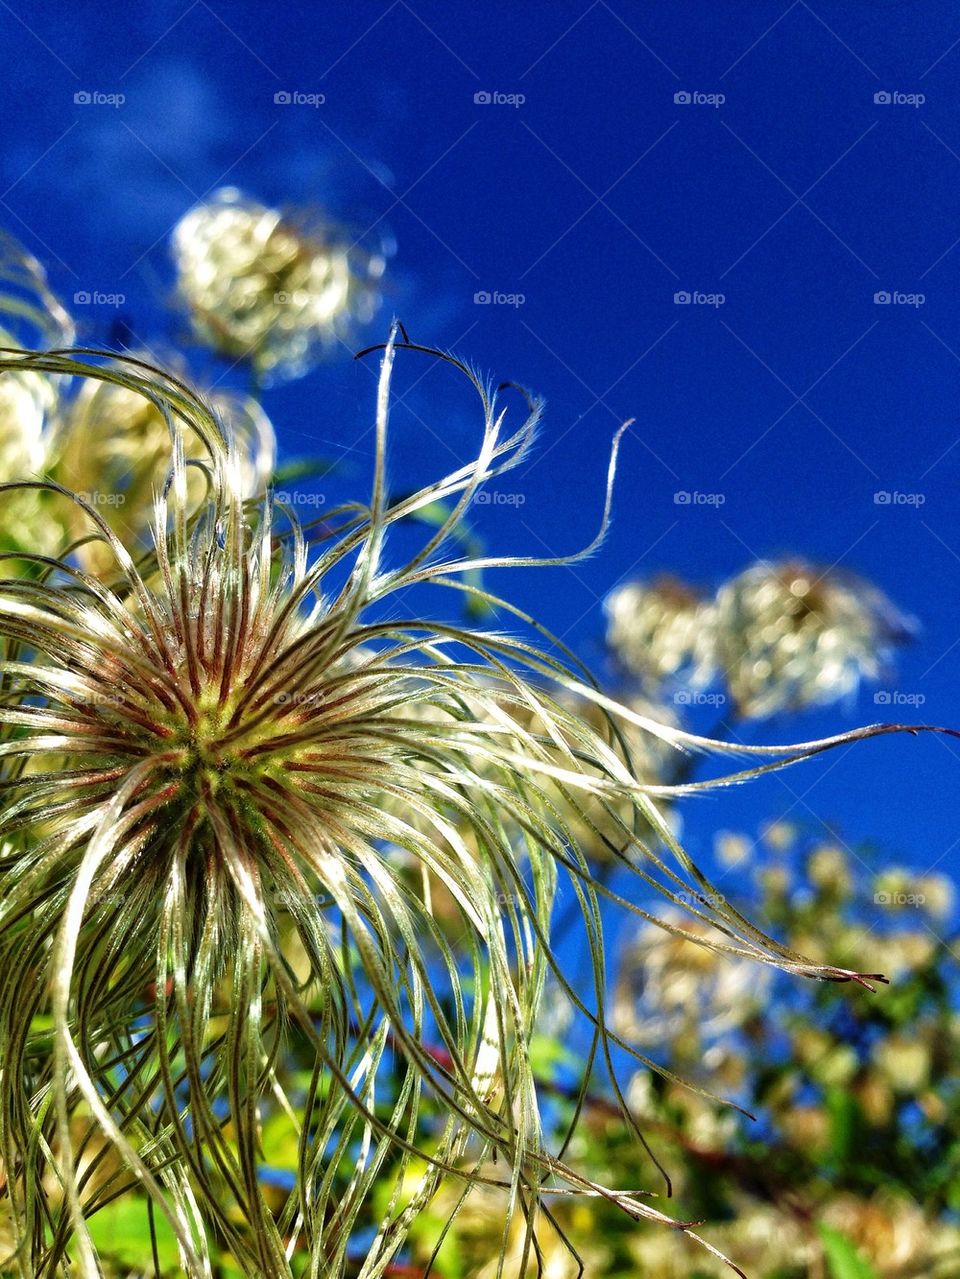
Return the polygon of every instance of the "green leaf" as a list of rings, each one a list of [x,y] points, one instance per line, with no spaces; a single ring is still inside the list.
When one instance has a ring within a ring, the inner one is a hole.
[[[88,1223],[90,1235],[100,1255],[139,1270],[152,1272],[151,1239],[146,1199],[133,1195],[124,1195],[108,1204],[91,1216]],[[154,1212],[154,1218],[158,1257],[163,1275],[179,1273],[179,1252],[172,1228],[160,1212]]]
[[[329,475],[336,474],[342,470],[342,464],[336,459],[322,458],[295,460],[277,468],[272,479],[273,487],[279,489],[284,485],[305,478],[324,478]]]
[[[843,1168],[849,1165],[854,1156],[859,1126],[859,1111],[856,1099],[842,1088],[830,1088],[825,1095],[826,1106],[830,1119],[830,1145],[829,1156],[833,1165],[838,1168]]]
[[[574,1066],[578,1060],[577,1056],[573,1053],[554,1036],[537,1033],[532,1036],[528,1050],[531,1067],[538,1076],[553,1078],[556,1066]]]
[[[828,1264],[830,1279],[878,1279],[877,1273],[870,1263],[866,1261],[850,1239],[841,1232],[821,1222],[818,1228],[823,1243],[825,1256]]]

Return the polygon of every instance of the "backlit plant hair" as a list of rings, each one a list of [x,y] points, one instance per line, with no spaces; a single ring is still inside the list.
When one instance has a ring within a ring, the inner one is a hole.
[[[538,1235],[559,1195],[601,1196],[632,1216],[690,1229],[644,1202],[645,1188],[600,1186],[584,1176],[544,1138],[530,1048],[545,984],[551,980],[588,1028],[584,1079],[604,1068],[626,1113],[613,1058],[651,1063],[607,1026],[601,896],[648,922],[655,916],[596,880],[577,834],[585,823],[642,893],[653,887],[694,918],[694,940],[811,978],[866,983],[869,976],[816,963],[766,937],[711,888],[661,813],[662,799],[746,778],[894,726],[876,726],[793,747],[743,748],[708,742],[605,697],[565,650],[520,611],[476,586],[477,569],[573,563],[599,546],[608,522],[620,430],[613,443],[600,531],[580,554],[549,559],[462,556],[453,536],[481,486],[525,461],[541,410],[528,399],[525,421],[508,431],[497,394],[454,358],[478,393],[484,421],[476,458],[414,494],[391,502],[385,472],[391,372],[398,345],[395,334],[383,350],[377,397],[375,462],[370,502],[341,505],[304,529],[272,499],[244,501],[237,457],[211,409],[180,381],[138,361],[57,353],[0,357],[0,368],[96,379],[135,389],[162,412],[174,440],[169,483],[155,496],[153,550],[130,553],[95,507],[51,480],[0,486],[41,489],[80,510],[114,562],[109,572],[85,573],[72,557],[5,552],[0,590],[0,1143],[17,1246],[8,1266],[22,1278],[100,1274],[89,1217],[131,1188],[146,1194],[155,1261],[160,1217],[174,1231],[186,1275],[211,1276],[213,1243],[248,1275],[383,1276],[440,1184],[498,1186],[506,1192],[500,1267],[519,1220],[524,1228],[519,1273],[538,1260]],[[675,788],[637,779],[625,728],[682,749],[770,757],[725,778]],[[538,639],[405,613],[403,591],[427,585],[476,596]],[[582,990],[572,984],[551,942],[551,912],[559,881],[577,898],[593,965]],[[261,1179],[265,1120],[286,1124],[297,1147],[294,1185],[278,1202]],[[385,553],[392,528],[441,501],[449,514],[405,563],[392,564]],[[462,940],[456,947],[431,914],[429,882],[441,881],[461,914]],[[198,510],[187,498],[188,465],[206,475],[209,495]],[[387,1207],[356,1249],[375,1182]],[[579,698],[604,712],[601,730],[574,709]],[[294,1043],[302,1068],[291,1075],[283,1054]],[[661,926],[680,938],[689,934],[671,916]]]

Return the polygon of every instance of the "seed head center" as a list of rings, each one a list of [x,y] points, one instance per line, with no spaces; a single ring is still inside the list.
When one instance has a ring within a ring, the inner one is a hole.
[[[201,777],[215,789],[237,762],[238,755],[236,743],[230,741],[226,729],[226,718],[221,708],[201,708],[200,713],[184,737],[183,773],[198,782]]]

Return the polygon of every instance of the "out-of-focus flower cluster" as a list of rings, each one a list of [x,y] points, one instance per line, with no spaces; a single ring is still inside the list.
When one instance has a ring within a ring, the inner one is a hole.
[[[385,265],[383,253],[366,250],[321,218],[290,217],[248,198],[234,188],[224,188],[185,214],[172,234],[178,291],[198,337],[228,358],[248,360],[259,375],[290,379],[304,373],[325,348],[346,336],[354,324],[369,321],[378,304],[378,283]]]
[[[627,1091],[632,1110],[655,1155],[672,1174],[675,1213],[704,1220],[703,1233],[753,1279],[906,1279],[955,1279],[960,1272],[960,1057],[960,1014],[955,1005],[954,895],[952,881],[941,872],[878,863],[875,854],[851,848],[831,834],[809,834],[778,820],[755,836],[721,831],[714,853],[728,872],[737,906],[758,905],[776,922],[787,944],[833,962],[886,969],[891,988],[852,1000],[828,984],[797,987],[740,962],[643,923],[619,950],[613,994],[615,1029],[666,1069],[706,1092],[646,1069],[636,1072]],[[579,1252],[595,1279],[641,1273],[645,1279],[683,1279],[729,1274],[682,1236],[620,1225],[601,1202],[557,1205],[556,1218],[571,1247],[557,1243],[544,1258],[545,1273],[574,1279]],[[600,1179],[612,1167],[633,1168],[637,1184],[650,1184],[653,1166],[639,1155],[603,1093],[588,1090],[584,1121],[573,1138],[571,1152]],[[484,1271],[482,1199],[444,1243],[445,1273],[477,1279]],[[544,1051],[543,1091],[562,1099],[573,1091],[559,1084],[581,1060],[558,1045],[555,1057]],[[758,1117],[752,1122],[715,1098],[728,1098]],[[487,1204],[487,1235],[496,1228],[497,1210]]]
[[[731,1034],[755,1016],[769,992],[770,972],[716,953],[699,943],[667,932],[657,924],[645,924],[619,954],[613,1013],[615,1025],[621,1034],[644,1045],[644,1051],[669,1049],[673,1055],[712,1069],[732,1041]],[[668,921],[705,941],[720,937],[711,928],[687,921],[678,911]]]
[[[754,719],[832,702],[854,694],[862,680],[877,680],[889,666],[895,647],[910,637],[913,625],[876,587],[852,574],[815,567],[799,560],[756,563],[722,585],[710,599],[673,577],[626,584],[616,589],[607,599],[607,643],[618,662],[652,694],[682,687],[697,690],[722,681],[737,716]]]

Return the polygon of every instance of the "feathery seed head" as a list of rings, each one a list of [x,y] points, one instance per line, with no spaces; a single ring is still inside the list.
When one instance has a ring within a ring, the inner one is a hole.
[[[638,731],[670,746],[794,761],[879,728],[791,748],[721,747],[602,695],[556,640],[545,649],[502,632],[396,613],[410,586],[472,592],[509,620],[525,615],[479,590],[475,575],[482,567],[571,563],[462,555],[453,536],[481,485],[524,461],[533,440],[540,405],[509,435],[497,399],[466,368],[484,410],[478,457],[417,493],[390,501],[385,474],[390,379],[397,343],[382,356],[371,499],[330,509],[311,538],[269,498],[246,500],[241,459],[211,407],[177,380],[132,359],[32,355],[0,357],[0,368],[72,375],[136,393],[158,409],[173,441],[169,480],[157,488],[150,548],[128,545],[96,506],[53,481],[1,486],[74,506],[110,566],[12,552],[0,558],[0,1043],[0,1153],[7,1170],[22,1276],[63,1272],[98,1273],[86,1219],[118,1189],[87,1177],[73,1122],[82,1115],[175,1230],[185,1273],[209,1278],[211,1232],[245,1274],[290,1276],[293,1251],[301,1244],[337,1279],[357,1264],[364,1279],[380,1276],[444,1178],[508,1190],[509,1221],[524,1217],[521,1271],[533,1253],[538,1213],[553,1193],[601,1195],[630,1215],[678,1225],[628,1191],[595,1184],[546,1147],[528,1049],[547,979],[586,1022],[618,1097],[612,1048],[647,1059],[606,1024],[599,882],[591,875],[581,829],[602,830],[605,846],[640,891],[657,890],[694,919],[689,929],[673,914],[659,922],[671,936],[824,980],[865,980],[860,974],[814,963],[766,937],[711,888],[666,821],[659,801],[706,783],[674,788],[640,776],[625,736]],[[551,908],[560,876],[580,906],[592,964],[593,1001],[572,984],[550,941]],[[266,1124],[286,1126],[297,1151],[294,1188],[279,1204],[264,1191],[260,1153]],[[463,922],[456,947],[392,850],[400,848],[429,881],[443,883]],[[392,528],[440,502],[449,513],[405,563],[386,556]],[[376,1184],[393,1188],[360,1264],[348,1252]],[[39,1207],[36,1188],[52,1174],[64,1201]],[[291,1042],[309,1067],[290,1080],[283,1056]],[[606,527],[619,435],[612,456],[598,545]],[[648,923],[656,916],[625,896],[617,901]],[[199,506],[190,492],[189,474],[207,477]],[[29,578],[1,568],[28,562]]]
[[[669,575],[662,575],[648,583],[630,582],[611,592],[605,603],[607,618],[607,643],[620,663],[652,690],[657,690],[667,681],[679,678],[698,686],[708,683],[714,671],[714,613],[711,603],[704,600],[684,583]]]
[[[836,701],[854,692],[863,679],[876,679],[888,663],[895,644],[903,642],[911,632],[911,625],[882,593],[868,583],[839,571],[819,570],[796,560],[778,563],[758,562],[723,586],[717,594],[717,655],[739,713],[750,718]]]
[[[173,249],[178,275],[178,289],[199,337],[226,356],[249,359],[260,373],[285,378],[301,377],[324,347],[347,334],[352,323],[369,321],[377,305],[377,282],[384,268],[383,255],[365,252],[326,225],[306,226],[246,197],[233,188],[224,188],[186,214],[173,231]]]

